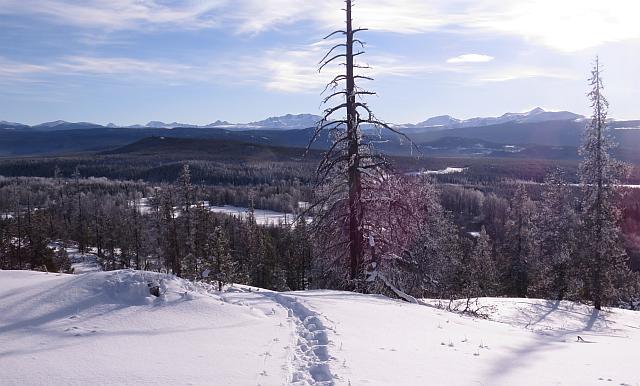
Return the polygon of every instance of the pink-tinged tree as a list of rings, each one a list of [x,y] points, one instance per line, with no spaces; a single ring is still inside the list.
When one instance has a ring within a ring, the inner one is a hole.
[[[591,90],[588,94],[593,112],[590,122],[586,129],[583,144],[579,152],[584,158],[580,165],[579,172],[582,191],[581,213],[582,225],[582,257],[583,279],[586,285],[586,291],[595,308],[599,310],[604,305],[611,302],[615,296],[615,277],[618,272],[627,269],[627,257],[621,243],[621,232],[619,228],[620,211],[616,204],[619,196],[618,184],[625,174],[625,166],[610,156],[614,144],[609,131],[607,117],[609,104],[603,93],[604,87],[600,62],[597,57],[589,81]]]
[[[384,157],[372,150],[372,138],[364,133],[362,124],[403,135],[387,124],[377,119],[363,98],[376,93],[359,88],[358,82],[373,79],[358,72],[369,67],[357,61],[364,53],[365,43],[357,37],[366,28],[353,28],[352,12],[353,0],[345,0],[345,28],[331,33],[325,39],[340,37],[344,39],[332,47],[321,61],[319,72],[331,64],[341,64],[345,71],[335,76],[325,89],[328,94],[322,103],[328,104],[310,142],[310,146],[326,132],[331,139],[330,147],[317,168],[318,200],[314,207],[318,210],[314,224],[318,228],[319,244],[327,260],[321,269],[326,277],[342,277],[336,285],[356,289],[366,276],[367,248],[370,238],[369,231],[365,225],[366,209],[365,197],[389,172],[389,163]]]

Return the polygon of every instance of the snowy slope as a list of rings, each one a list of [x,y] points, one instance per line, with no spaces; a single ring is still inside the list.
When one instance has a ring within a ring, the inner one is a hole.
[[[143,274],[130,271],[100,272],[75,276],[16,271],[0,271],[0,385],[113,385],[136,384],[161,385],[280,385],[286,383],[291,371],[282,365],[288,363],[290,331],[285,310],[260,296],[248,293],[237,298],[230,294],[227,299],[206,293],[179,280],[150,273]],[[149,295],[146,280],[161,281],[163,297],[155,298]]]
[[[640,385],[637,354],[640,346],[640,313],[615,309],[596,314],[588,307],[568,302],[556,302],[527,299],[480,299],[481,310],[489,315],[488,320],[463,316],[425,305],[410,304],[378,296],[331,291],[312,291],[280,293],[235,286],[221,295],[204,286],[158,274],[129,271],[97,272],[76,276],[0,270],[0,384],[144,384],[249,385]],[[159,283],[163,295],[156,299],[148,293],[147,282]]]

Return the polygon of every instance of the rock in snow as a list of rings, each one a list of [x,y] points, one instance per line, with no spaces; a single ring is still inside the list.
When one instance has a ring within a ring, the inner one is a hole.
[[[640,339],[640,313],[615,309],[599,312],[580,304],[529,299],[480,299],[477,305],[488,319],[471,318],[436,308],[437,301],[422,302],[432,306],[405,303],[379,296],[332,291],[275,292],[234,285],[219,293],[206,284],[193,283],[164,274],[128,270],[70,275],[22,271],[0,271],[0,385],[120,385],[124,384],[183,385],[536,385],[640,385],[637,356]],[[159,296],[150,295],[149,286],[157,286]]]

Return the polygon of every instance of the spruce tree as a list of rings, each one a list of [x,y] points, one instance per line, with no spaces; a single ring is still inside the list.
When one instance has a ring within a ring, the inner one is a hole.
[[[599,309],[613,300],[616,291],[613,285],[613,281],[616,271],[626,270],[626,254],[621,244],[621,233],[619,227],[620,211],[616,204],[619,194],[617,186],[625,173],[624,165],[613,158],[610,153],[614,145],[609,131],[607,117],[609,104],[603,93],[604,86],[601,75],[602,71],[597,57],[589,81],[591,90],[588,94],[593,112],[591,120],[586,129],[580,153],[583,158],[579,168],[579,173],[582,191],[581,212],[582,227],[581,231],[582,274],[588,296],[593,303],[595,309]]]
[[[510,203],[510,207],[507,214],[506,229],[502,249],[505,262],[504,283],[510,295],[518,297],[526,297],[528,293],[530,278],[530,264],[536,256],[537,251],[536,234],[535,225],[533,221],[533,204],[528,195],[525,186],[520,184],[517,188],[515,193]]]
[[[536,288],[540,295],[560,300],[564,299],[568,293],[575,289],[572,278],[576,261],[575,257],[576,247],[577,220],[571,188],[563,177],[561,170],[555,169],[546,176],[540,209],[537,214],[537,227],[539,234],[541,253],[539,264],[536,270]]]
[[[476,296],[491,296],[495,295],[497,280],[497,272],[491,240],[483,225],[471,255],[470,263],[471,267],[471,287]]]

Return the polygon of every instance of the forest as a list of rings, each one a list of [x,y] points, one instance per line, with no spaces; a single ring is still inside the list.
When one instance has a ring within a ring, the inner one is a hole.
[[[364,99],[377,94],[359,85],[374,78],[359,73],[368,67],[358,62],[366,46],[357,36],[368,29],[352,27],[351,1],[346,1],[346,27],[326,37],[339,40],[320,61],[319,72],[337,64],[344,69],[324,88],[324,112],[305,149],[216,139],[149,137],[109,151],[51,156],[0,159],[0,268],[70,272],[71,264],[63,246],[76,246],[81,254],[94,254],[105,271],[127,268],[164,272],[188,279],[242,284],[278,290],[325,288],[384,294],[410,301],[416,298],[454,299],[493,296],[530,297],[591,302],[597,310],[603,306],[638,307],[640,296],[640,190],[631,185],[640,181],[640,170],[616,160],[600,66],[597,58],[589,82],[589,103],[593,109],[577,159],[428,157],[406,132],[379,119]],[[258,225],[253,210],[269,209],[297,215],[296,222],[276,225]],[[242,218],[212,212],[209,205],[235,205],[249,208],[249,216]],[[379,147],[390,136],[407,145],[407,156],[385,154]],[[327,146],[317,144],[330,139]]]

